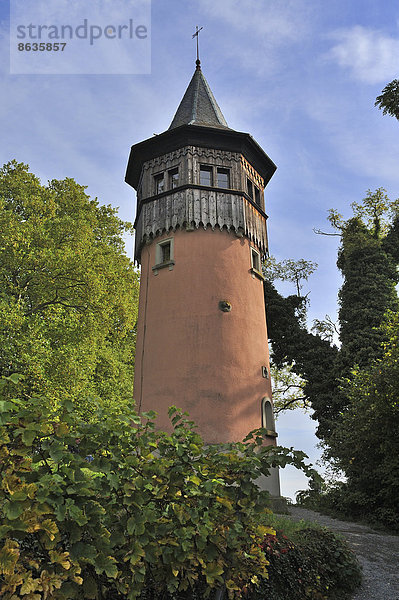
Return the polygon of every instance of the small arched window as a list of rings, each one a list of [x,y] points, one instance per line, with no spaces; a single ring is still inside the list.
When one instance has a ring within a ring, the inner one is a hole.
[[[262,399],[261,409],[262,423],[262,427],[270,431],[275,432],[275,424],[273,411],[273,407],[271,401],[268,397]]]

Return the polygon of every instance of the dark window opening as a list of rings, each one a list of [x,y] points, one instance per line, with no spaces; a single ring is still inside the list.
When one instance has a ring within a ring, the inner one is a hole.
[[[274,432],[275,430],[275,423],[274,419],[273,408],[270,399],[264,398],[262,401],[261,409],[262,417],[262,426],[268,430]]]
[[[256,186],[254,187],[255,193],[255,203],[260,206],[260,191]]]
[[[254,188],[252,181],[249,179],[247,179],[247,188],[249,197],[253,200],[254,198],[254,192],[253,188]]]
[[[200,185],[208,186],[212,186],[213,183],[212,178],[212,166],[200,165]]]
[[[155,194],[158,194],[163,192],[164,190],[164,174],[162,173],[155,176],[154,175],[155,190]]]
[[[169,189],[173,189],[179,186],[179,174],[178,167],[168,171],[169,179]]]
[[[229,169],[223,168],[217,168],[217,187],[223,188],[227,189],[230,188],[230,173]]]
[[[160,245],[161,253],[161,262],[163,263],[171,260],[171,243],[170,241],[164,243]]]

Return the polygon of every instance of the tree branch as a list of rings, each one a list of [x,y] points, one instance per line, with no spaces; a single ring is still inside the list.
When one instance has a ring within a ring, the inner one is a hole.
[[[80,312],[84,312],[88,307],[84,305],[74,304],[69,304],[65,302],[65,298],[58,299],[58,292],[54,299],[40,304],[34,308],[24,313],[24,316],[30,316],[48,307],[48,306],[61,305],[67,308],[74,308]]]
[[[287,385],[281,388],[276,387],[274,391],[274,393],[286,393],[289,389],[293,388],[302,389],[302,386],[301,386],[297,384],[287,384]]]
[[[302,401],[305,408],[309,408],[311,406],[309,402],[308,403],[307,398],[306,396],[304,397],[298,397],[290,400],[286,402],[282,406],[278,408],[275,405],[275,412],[276,416],[280,414],[282,412],[289,409],[290,406],[295,403],[298,402]]]
[[[341,234],[339,233],[330,233],[324,232],[319,229],[313,228],[313,232],[318,235],[332,236],[341,237]]]

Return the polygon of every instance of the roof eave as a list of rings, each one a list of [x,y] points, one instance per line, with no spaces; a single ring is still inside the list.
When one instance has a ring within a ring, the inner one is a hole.
[[[227,128],[196,125],[181,125],[132,146],[128,163],[125,179],[127,183],[137,190],[143,163],[147,161],[182,147],[190,145],[239,152],[243,154],[262,176],[266,185],[273,175],[277,168],[274,163],[250,134],[236,131]]]

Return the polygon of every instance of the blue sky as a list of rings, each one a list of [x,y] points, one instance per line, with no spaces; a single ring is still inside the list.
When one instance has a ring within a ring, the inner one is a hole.
[[[310,293],[309,322],[328,314],[336,320],[337,294],[341,280],[335,264],[338,239],[314,235],[313,228],[328,229],[327,211],[334,206],[348,218],[351,202],[362,200],[367,189],[386,188],[391,199],[399,196],[399,123],[374,108],[374,100],[386,83],[399,76],[399,4],[391,0],[223,0],[153,0],[151,24],[151,74],[140,75],[10,75],[9,52],[9,9],[7,1],[0,0],[0,97],[1,165],[13,158],[26,163],[44,181],[72,177],[88,187],[88,193],[104,203],[120,207],[121,218],[134,221],[136,199],[132,190],[123,182],[130,146],[167,129],[195,68],[195,44],[191,37],[196,25],[203,26],[200,41],[201,60],[204,73],[230,127],[252,134],[278,167],[266,190],[270,251],[278,260],[306,258],[320,265],[303,290]],[[296,413],[278,419],[279,443],[305,450],[314,460],[317,456],[314,423],[306,416]],[[283,493],[292,497],[296,490],[305,487],[305,480],[292,472],[282,474]],[[109,60],[119,62],[118,48],[109,43]],[[127,14],[133,2],[126,0],[124,9]],[[133,252],[130,239],[128,253]]]

